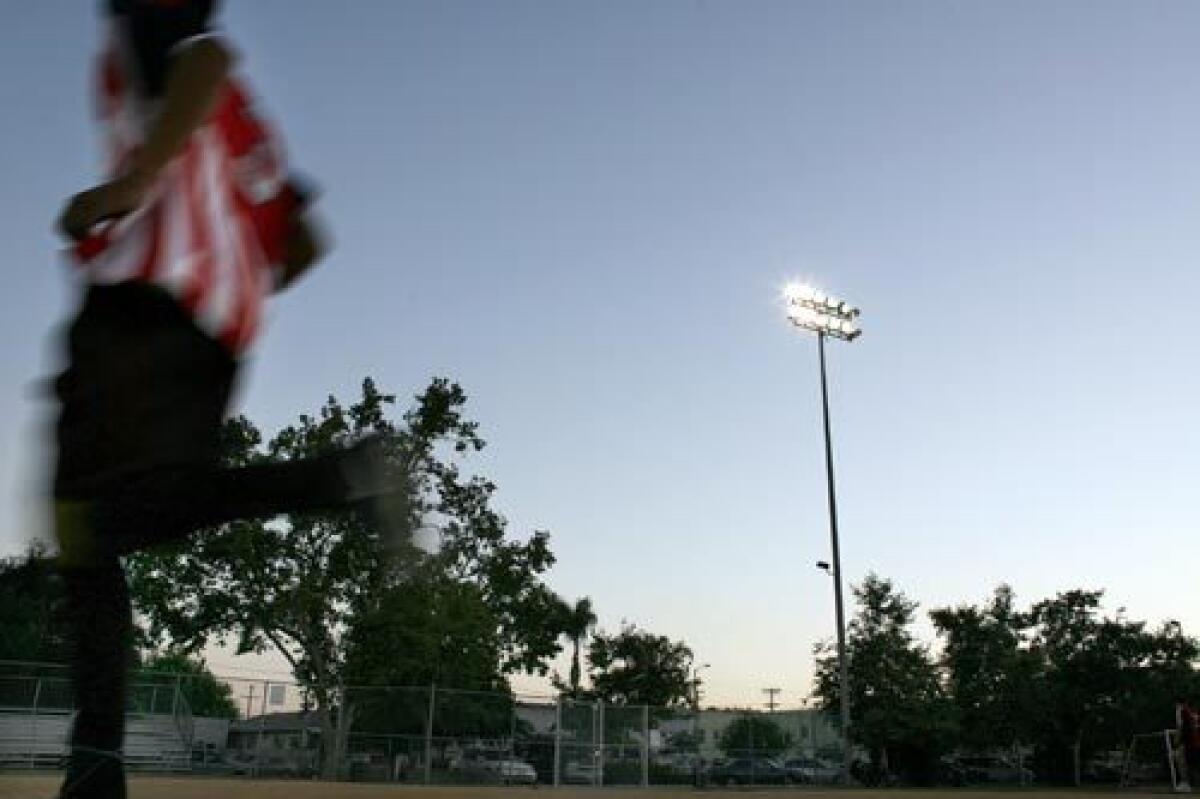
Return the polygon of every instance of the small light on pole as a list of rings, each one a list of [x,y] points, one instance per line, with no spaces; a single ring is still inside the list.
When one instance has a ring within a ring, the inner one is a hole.
[[[700,698],[699,687],[701,683],[700,676],[700,672],[711,667],[710,663],[705,663],[693,666],[692,673],[692,697],[694,709],[699,712],[699,706]]]
[[[831,338],[852,342],[863,333],[857,321],[861,310],[806,283],[793,282],[785,286],[783,293],[788,318],[795,327],[817,334],[818,343],[826,464],[832,562],[819,561],[816,566],[831,576],[834,584],[842,742],[843,746],[843,780],[849,785],[852,763],[852,750],[849,734],[851,715],[848,660],[840,551],[826,364],[825,340]]]

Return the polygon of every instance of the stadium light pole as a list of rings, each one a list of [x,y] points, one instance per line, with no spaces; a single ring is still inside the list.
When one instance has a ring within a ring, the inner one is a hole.
[[[834,585],[841,721],[841,732],[843,752],[843,781],[849,786],[851,777],[852,749],[849,734],[851,711],[842,576],[829,407],[825,346],[827,337],[850,342],[862,334],[856,321],[860,310],[807,284],[791,283],[784,290],[788,318],[796,328],[817,333],[827,478],[828,503],[832,556],[830,572]]]

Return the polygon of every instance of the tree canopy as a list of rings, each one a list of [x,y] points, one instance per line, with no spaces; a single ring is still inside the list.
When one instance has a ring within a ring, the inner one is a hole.
[[[851,738],[869,751],[876,766],[888,767],[917,783],[935,778],[939,757],[952,751],[983,753],[1033,748],[1033,765],[1039,780],[1068,784],[1079,782],[1083,765],[1092,755],[1125,747],[1133,735],[1172,727],[1175,700],[1200,694],[1196,669],[1197,643],[1173,620],[1157,626],[1102,612],[1102,591],[1079,589],[1065,591],[1019,610],[1011,588],[1001,584],[986,603],[934,609],[928,614],[942,646],[937,656],[912,633],[918,606],[885,579],[870,574],[853,592],[859,606],[849,627],[848,645],[852,711]],[[835,648],[827,642],[818,646],[814,693],[826,711],[836,715],[840,689]]]
[[[657,707],[683,707],[690,702],[692,685],[690,672],[693,660],[692,650],[684,643],[642,630],[631,624],[625,624],[617,634],[596,633],[591,640],[588,651],[590,695],[605,702],[632,705],[649,705]]]
[[[177,685],[190,710],[193,715],[214,718],[236,719],[239,715],[232,688],[214,675],[203,661],[180,652],[168,651],[150,656],[142,663],[139,681]]]
[[[0,559],[0,660],[7,660],[46,663],[61,663],[67,659],[68,646],[62,621],[63,603],[62,587],[53,562],[40,547],[33,547],[25,555]]]
[[[249,418],[233,418],[224,429],[224,458],[231,465],[302,458],[325,453],[367,433],[383,435],[394,482],[408,487],[412,530],[431,520],[439,533],[436,551],[389,547],[367,517],[355,512],[296,514],[281,520],[235,522],[129,558],[130,583],[135,603],[148,620],[150,638],[189,653],[212,641],[236,640],[238,653],[273,650],[283,656],[321,715],[329,776],[357,712],[343,689],[351,677],[374,684],[442,677],[495,688],[513,671],[546,673],[548,660],[560,651],[557,607],[562,603],[539,578],[554,563],[547,532],[537,532],[524,541],[508,538],[505,519],[489,505],[496,486],[482,477],[464,475],[459,462],[485,446],[475,423],[464,416],[465,392],[445,379],[434,380],[397,423],[388,414],[396,400],[367,379],[352,404],[330,397],[315,416],[305,414],[267,440]],[[418,649],[392,663],[400,647],[391,638]],[[423,615],[435,614],[440,631]]]

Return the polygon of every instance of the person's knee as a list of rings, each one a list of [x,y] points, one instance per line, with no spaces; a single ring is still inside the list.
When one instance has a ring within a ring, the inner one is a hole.
[[[58,564],[61,569],[70,570],[95,568],[104,561],[104,552],[96,529],[92,502],[66,499],[56,499],[54,503],[54,529],[59,548]]]

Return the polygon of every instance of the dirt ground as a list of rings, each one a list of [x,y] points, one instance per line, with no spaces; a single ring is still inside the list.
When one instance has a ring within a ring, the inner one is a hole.
[[[546,799],[548,794],[565,799],[596,798],[598,794],[607,794],[624,799],[719,799],[723,797],[776,799],[833,797],[837,799],[912,799],[932,795],[946,797],[960,793],[971,799],[1013,799],[1015,794],[1026,799],[1053,797],[1057,799],[1111,799],[1116,791],[1016,790],[993,791],[981,790],[886,790],[798,789],[718,790],[613,788],[609,789],[535,787],[531,788],[433,787],[287,781],[260,781],[193,778],[134,777],[130,780],[130,799],[332,799],[344,797],[348,799],[496,799]],[[55,775],[0,775],[0,799],[54,799],[60,779]]]

